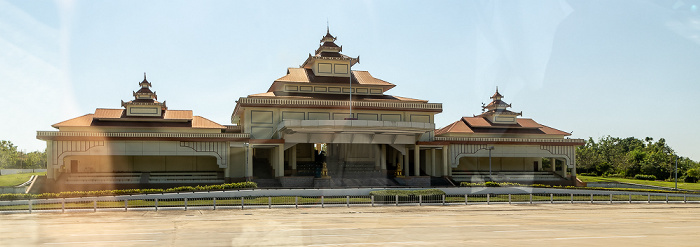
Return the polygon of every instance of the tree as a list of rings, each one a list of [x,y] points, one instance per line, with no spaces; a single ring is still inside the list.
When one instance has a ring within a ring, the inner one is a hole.
[[[17,151],[17,147],[12,144],[12,142],[4,140],[0,140],[0,168],[9,168],[14,167],[18,160],[19,156],[19,152]]]
[[[36,151],[28,153],[25,153],[18,150],[17,146],[13,145],[12,142],[4,140],[0,140],[0,168],[9,168],[32,169],[46,168],[47,161],[46,156],[46,151]]]

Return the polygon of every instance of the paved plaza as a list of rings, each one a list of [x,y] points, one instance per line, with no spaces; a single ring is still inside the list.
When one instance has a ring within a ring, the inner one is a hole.
[[[505,205],[362,207],[253,209],[166,211],[18,214],[0,215],[0,246],[234,246],[565,246],[698,246],[700,226],[700,204],[616,204],[612,205],[558,204],[535,205]]]

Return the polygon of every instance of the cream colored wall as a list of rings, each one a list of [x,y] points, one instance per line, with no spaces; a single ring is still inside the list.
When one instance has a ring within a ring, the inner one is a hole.
[[[203,156],[129,156],[80,155],[64,157],[64,161],[66,165],[66,172],[71,172],[71,165],[72,161],[78,161],[78,172],[170,172],[193,171],[221,171],[217,164],[215,157]]]
[[[229,166],[228,167],[227,177],[236,178],[245,177],[246,153],[246,147],[232,147],[230,150]]]
[[[64,157],[73,156],[83,156],[87,155],[96,156],[209,156],[214,157],[221,168],[226,167],[228,161],[229,142],[190,142],[168,141],[47,141],[51,142],[48,154],[48,169],[54,168],[55,169],[68,169],[70,164],[65,162]]]
[[[142,106],[128,105],[126,109],[127,115],[128,116],[161,116],[162,114],[162,110],[161,106]]]
[[[279,122],[284,118],[288,119],[307,120],[342,120],[350,115],[347,109],[330,109],[296,108],[258,107],[246,107],[244,111],[245,116],[244,133],[250,133],[252,139],[273,139],[274,132]],[[372,117],[376,115],[376,121],[394,121],[397,115],[402,122],[419,122],[434,123],[434,112],[417,112],[395,111],[363,110],[353,110],[353,116],[361,120],[373,120]],[[420,139],[422,140],[431,140],[433,132],[430,132]],[[304,119],[299,119],[302,114],[303,113]],[[323,115],[323,118],[318,118],[319,115]]]
[[[312,66],[312,70],[316,76],[322,76],[347,77],[349,77],[349,72],[351,68],[350,61],[344,60],[318,60],[314,61],[316,62]]]
[[[542,158],[522,157],[492,157],[491,160],[492,171],[496,172],[501,171],[534,171],[534,161],[538,161]],[[489,157],[463,157],[459,159],[459,165],[453,170],[458,171],[489,171]]]

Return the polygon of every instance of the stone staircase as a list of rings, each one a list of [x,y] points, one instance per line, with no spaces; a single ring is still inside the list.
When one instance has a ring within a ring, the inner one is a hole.
[[[487,172],[458,172],[454,171],[452,174],[452,179],[458,183],[462,182],[481,183],[489,181],[498,182],[508,182],[526,184],[543,183],[552,184],[550,183],[564,182],[569,181],[555,173],[543,171],[534,172],[519,172],[515,171],[501,172],[492,172],[492,176]]]

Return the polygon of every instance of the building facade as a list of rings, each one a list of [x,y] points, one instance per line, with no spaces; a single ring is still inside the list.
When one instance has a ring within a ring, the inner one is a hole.
[[[519,118],[522,114],[510,111],[497,90],[481,115],[461,119],[441,129],[435,129],[434,116],[442,111],[442,104],[388,94],[396,85],[375,77],[367,71],[351,70],[361,59],[342,54],[342,47],[336,44],[336,38],[327,31],[314,53],[309,55],[300,67],[287,68],[285,75],[272,82],[267,92],[242,97],[237,100],[231,116],[231,125],[221,125],[186,110],[171,110],[157,98],[145,76],[133,100],[121,103],[121,109],[98,109],[93,113],[51,125],[57,131],[39,131],[36,137],[47,142],[48,168],[47,178],[60,186],[101,185],[111,187],[217,183],[232,181],[253,180],[263,186],[284,187],[426,186],[453,185],[457,182],[503,181],[568,183],[575,178],[575,147],[585,142],[579,139],[568,139],[569,134],[540,124],[531,119]]]

